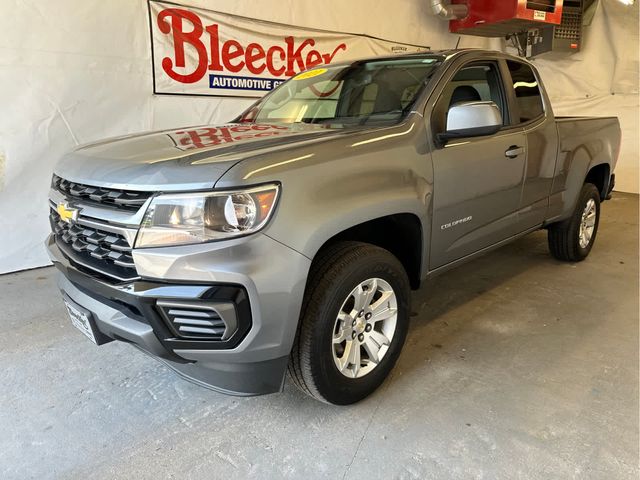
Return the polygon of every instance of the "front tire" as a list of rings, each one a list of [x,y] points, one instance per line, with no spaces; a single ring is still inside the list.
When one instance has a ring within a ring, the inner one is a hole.
[[[571,217],[563,221],[550,225],[548,231],[548,242],[551,253],[557,260],[576,262],[584,260],[589,254],[595,242],[599,224],[600,212],[600,194],[594,184],[586,183],[581,190],[576,207]]]
[[[369,244],[354,242],[340,242],[320,253],[311,270],[303,305],[299,328],[292,351],[288,372],[294,384],[304,392],[323,402],[339,405],[352,404],[365,398],[381,385],[393,367],[403,346],[408,328],[410,287],[406,271],[396,257],[386,250]]]

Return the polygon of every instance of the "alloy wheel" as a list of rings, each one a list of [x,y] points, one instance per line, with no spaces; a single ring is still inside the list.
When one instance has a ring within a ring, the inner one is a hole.
[[[592,238],[595,227],[597,214],[596,203],[591,197],[587,202],[582,214],[579,230],[579,246],[584,249],[587,248]]]
[[[332,353],[335,364],[340,373],[349,378],[361,378],[375,369],[386,355],[396,330],[398,311],[396,294],[388,282],[379,278],[371,278],[360,283],[353,289],[344,301],[336,319],[334,326],[332,344]]]

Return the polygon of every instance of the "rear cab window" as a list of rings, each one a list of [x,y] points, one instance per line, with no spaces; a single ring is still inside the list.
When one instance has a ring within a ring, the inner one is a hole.
[[[515,110],[512,115],[514,123],[527,123],[543,116],[544,114],[544,109],[542,97],[538,81],[531,67],[527,64],[510,60],[506,61],[510,75],[510,79],[514,94],[515,100]]]

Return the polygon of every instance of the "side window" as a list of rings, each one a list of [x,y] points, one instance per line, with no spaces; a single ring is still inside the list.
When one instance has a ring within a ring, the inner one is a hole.
[[[436,134],[446,129],[446,121],[449,109],[456,104],[477,101],[493,101],[499,108],[504,119],[506,119],[505,104],[503,97],[501,79],[497,65],[493,63],[476,63],[460,69],[445,87],[434,109],[432,120]]]
[[[515,120],[519,120],[519,123],[524,123],[540,117],[544,112],[543,103],[538,82],[531,68],[527,65],[523,63],[508,60],[507,63],[510,73],[516,100],[517,109],[518,111]]]

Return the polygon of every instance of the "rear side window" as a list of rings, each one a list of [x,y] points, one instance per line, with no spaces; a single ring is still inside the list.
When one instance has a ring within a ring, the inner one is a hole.
[[[512,61],[506,61],[510,72],[517,105],[518,112],[516,112],[515,118],[519,119],[519,123],[524,123],[535,119],[543,115],[544,111],[543,103],[540,90],[537,79],[529,66],[523,63]]]

